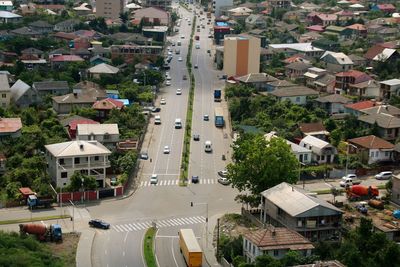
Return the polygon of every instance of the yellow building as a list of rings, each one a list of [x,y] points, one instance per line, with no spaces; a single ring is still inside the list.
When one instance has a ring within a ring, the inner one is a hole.
[[[246,35],[240,35],[238,36],[225,36],[224,41],[224,60],[223,67],[224,73],[228,76],[241,76],[246,75],[250,73],[259,73],[260,63],[260,39],[258,38]]]

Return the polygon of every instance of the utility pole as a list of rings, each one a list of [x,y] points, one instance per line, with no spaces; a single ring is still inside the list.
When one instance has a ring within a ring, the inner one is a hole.
[[[69,201],[73,207],[73,215],[71,219],[73,223],[73,232],[75,232],[74,229],[74,220],[75,222],[74,214],[75,206],[71,200],[69,200]]]
[[[216,249],[217,261],[219,261],[220,260],[219,255],[219,239],[220,223],[220,218],[218,218],[217,221],[217,236],[216,245]]]

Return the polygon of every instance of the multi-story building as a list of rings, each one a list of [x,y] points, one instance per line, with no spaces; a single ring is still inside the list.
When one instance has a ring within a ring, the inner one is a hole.
[[[9,84],[9,79],[7,74],[1,74],[0,77],[0,107],[5,108],[6,108],[9,106],[11,98],[11,92]]]
[[[382,99],[386,99],[386,100],[390,99],[392,95],[398,96],[399,94],[400,96],[400,79],[391,79],[389,80],[381,81],[380,84],[380,98]]]
[[[140,45],[113,45],[110,50],[111,52],[111,58],[116,58],[120,57],[126,61],[127,62],[132,62],[135,58],[156,60],[159,55],[161,55],[163,48],[162,46]]]
[[[312,151],[312,160],[313,162],[317,162],[318,164],[329,163],[333,162],[334,158],[337,153],[337,149],[333,146],[327,142],[323,140],[313,136],[309,135],[306,135],[300,142],[300,146],[302,146]]]
[[[229,7],[233,6],[233,0],[213,0],[212,3],[212,9],[213,7],[215,17],[217,17],[221,16],[221,7]]]
[[[353,85],[368,81],[373,79],[370,76],[363,72],[355,70],[351,70],[351,71],[340,72],[336,74],[336,84],[335,86],[337,93],[341,93],[352,94],[351,90],[350,92],[350,87],[355,86]]]
[[[124,0],[97,0],[96,3],[96,15],[97,17],[101,17],[115,19],[119,18],[121,13],[123,13],[124,7]]]
[[[299,233],[311,241],[327,240],[336,238],[340,239],[341,235],[341,227],[342,211],[331,204],[321,199],[315,197],[308,194],[308,192],[287,183],[281,183],[261,193],[261,209],[260,220],[264,223],[269,223],[275,226],[284,226]]]
[[[77,124],[77,140],[88,141],[96,140],[101,143],[108,148],[115,148],[116,144],[120,141],[119,138],[119,133],[118,124]]]
[[[77,171],[95,178],[101,188],[105,186],[106,169],[110,167],[110,162],[108,158],[111,153],[106,147],[97,141],[69,141],[71,142],[66,142],[48,145],[45,146],[46,150],[46,157],[48,165],[48,172],[52,180],[56,185],[58,187],[66,187],[70,182],[70,177]]]
[[[171,0],[144,0],[146,1],[142,1],[142,6],[145,7],[155,7],[160,8],[166,10],[170,9],[171,7]]]
[[[224,73],[229,76],[241,76],[246,75],[250,73],[259,73],[260,65],[260,53],[261,49],[260,44],[260,39],[258,38],[246,35],[241,35],[237,36],[225,36],[224,41],[224,63],[223,65]]]

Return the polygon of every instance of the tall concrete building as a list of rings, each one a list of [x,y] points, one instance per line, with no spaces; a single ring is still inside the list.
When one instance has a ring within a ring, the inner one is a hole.
[[[125,0],[96,0],[96,15],[97,17],[101,17],[115,19],[119,18],[121,13],[123,13],[124,9]]]
[[[239,35],[237,36],[225,36],[224,41],[224,58],[223,69],[225,74],[229,76],[241,76],[246,75],[250,73],[259,73],[260,63],[260,39],[258,38],[246,35]]]
[[[142,2],[142,7],[155,7],[160,8],[164,10],[169,10],[171,7],[171,0],[145,0],[143,1]]]
[[[228,7],[233,7],[233,0],[213,0],[212,3],[212,5],[215,17],[217,17],[221,16],[221,7],[230,6]]]

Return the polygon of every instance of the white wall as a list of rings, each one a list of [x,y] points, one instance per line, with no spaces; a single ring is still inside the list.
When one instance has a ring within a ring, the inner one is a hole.
[[[382,151],[378,149],[370,149],[369,152],[369,159],[368,164],[371,164],[380,161],[391,160],[391,156],[392,152],[388,151]]]

